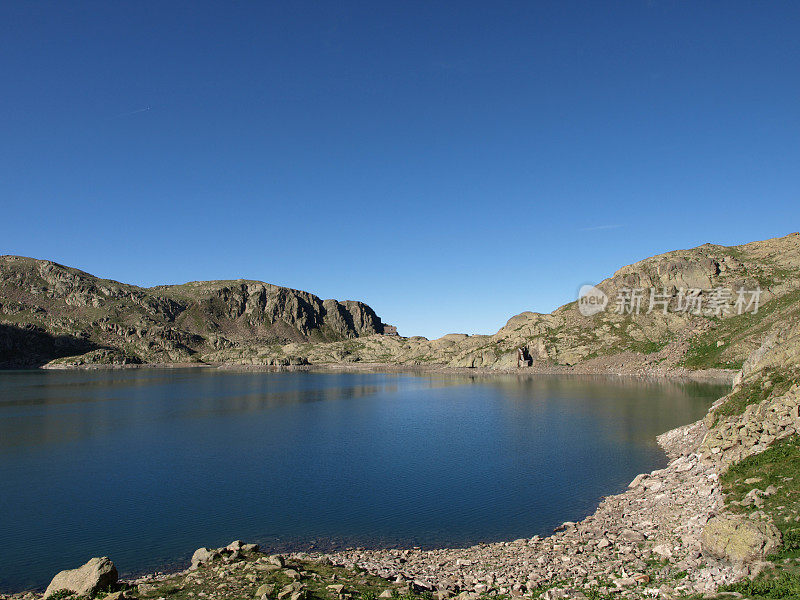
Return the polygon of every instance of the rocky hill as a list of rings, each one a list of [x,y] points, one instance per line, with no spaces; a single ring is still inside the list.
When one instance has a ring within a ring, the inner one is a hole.
[[[310,293],[249,280],[196,282],[179,285],[144,288],[95,277],[85,272],[49,261],[16,256],[1,256],[0,261],[0,364],[7,366],[33,366],[55,360],[66,365],[101,363],[171,363],[200,362],[205,354],[252,346],[277,347],[290,342],[328,342],[384,333],[384,325],[372,309],[362,302],[323,300]],[[302,363],[302,358],[282,354],[275,364]]]
[[[800,236],[796,233],[784,237],[729,247],[710,244],[655,256],[622,268],[596,286],[609,298],[605,311],[585,317],[574,301],[548,314],[526,312],[513,317],[494,335],[451,334],[435,340],[380,336],[322,344],[295,343],[279,348],[269,348],[255,344],[220,350],[206,356],[207,361],[259,364],[285,354],[300,356],[315,364],[350,362],[502,369],[517,368],[517,348],[527,345],[533,368],[580,370],[586,372],[665,372],[680,369],[739,369],[747,355],[760,345],[766,331],[774,324],[800,313]],[[629,301],[638,289],[640,309],[637,315]],[[724,309],[720,307],[720,289],[731,292]],[[754,290],[758,290],[758,308],[747,306]],[[736,305],[739,290],[746,290],[741,312]],[[655,302],[650,311],[651,288]]]
[[[252,281],[199,282],[146,289],[105,280],[47,261],[8,256],[0,258],[0,362],[38,364],[57,358],[56,366],[123,362],[232,364],[237,365],[368,364],[503,369],[517,369],[517,349],[525,346],[533,369],[556,371],[658,373],[703,369],[738,370],[772,325],[800,314],[800,234],[735,246],[703,245],[693,249],[673,251],[626,266],[595,286],[608,298],[605,310],[584,317],[576,300],[548,314],[526,312],[513,317],[494,335],[451,334],[435,340],[393,335],[395,328],[384,324],[366,304],[350,301],[321,300],[312,294]]]

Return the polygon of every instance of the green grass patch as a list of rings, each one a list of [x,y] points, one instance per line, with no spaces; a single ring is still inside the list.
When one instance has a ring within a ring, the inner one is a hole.
[[[761,510],[770,516],[783,535],[783,546],[773,559],[794,558],[800,556],[800,486],[800,436],[795,435],[774,443],[764,452],[749,457],[730,467],[721,479],[722,486],[729,509],[734,512],[744,513]],[[777,493],[762,498],[764,507],[758,509],[753,505],[741,507],[730,502],[743,500],[746,494],[755,488],[763,490],[772,485],[777,488]],[[748,484],[743,483],[750,478],[761,478],[760,482]]]
[[[735,592],[754,600],[771,600],[796,599],[800,598],[800,574],[784,571],[777,574],[773,573],[765,573],[752,580],[747,580],[733,584],[720,587],[718,591],[723,592]]]
[[[694,339],[690,342],[690,346],[684,359],[683,366],[689,369],[708,369],[713,368],[736,369],[741,369],[743,363],[743,359],[739,358],[731,360],[723,360],[721,356],[723,351],[727,348],[727,344],[724,346],[717,346],[717,338],[710,340],[706,339],[706,335]]]
[[[669,342],[669,340],[658,341],[648,340],[650,339],[642,341],[634,341],[630,342],[629,347],[632,351],[644,354],[650,354],[658,352],[664,348]]]
[[[765,333],[778,317],[785,318],[793,314],[800,313],[800,289],[769,301],[759,308],[757,313],[747,312],[740,315],[733,315],[718,321],[717,325],[710,330],[696,336],[690,340],[690,345],[682,364],[689,369],[728,368],[737,369],[741,368],[744,354],[733,358],[723,358],[723,353],[728,348],[747,339],[754,339]],[[725,343],[721,346],[716,346],[719,340]]]
[[[800,555],[800,442],[800,436],[796,435],[774,443],[764,452],[749,457],[730,467],[721,478],[721,482],[728,509],[738,513],[748,513],[759,510],[769,515],[782,534],[782,547],[777,553],[767,558],[775,563],[774,567],[763,572],[756,578],[721,587],[720,592],[735,592],[753,600],[800,599],[800,573],[797,568]],[[748,492],[755,488],[764,490],[772,484],[778,491],[773,495],[762,497],[763,506],[759,508],[754,505],[740,506],[731,502],[743,500]],[[745,481],[752,478],[761,478],[758,482],[746,484]]]
[[[158,598],[168,598],[172,600],[196,600],[200,598],[212,598],[216,600],[242,600],[254,598],[256,590],[264,583],[272,587],[268,595],[269,600],[275,600],[283,587],[295,581],[286,569],[263,570],[258,568],[247,570],[216,561],[190,574],[179,573],[162,581],[154,582],[150,588],[137,595],[144,600],[154,600]],[[394,583],[363,572],[311,561],[292,561],[286,567],[300,573],[300,581],[305,585],[305,600],[338,600],[338,595],[328,585],[343,584],[349,597],[361,600],[375,600],[380,593],[387,589],[392,590],[398,600],[432,600],[432,596],[425,594],[410,594],[403,588]],[[65,600],[56,598],[52,600]]]

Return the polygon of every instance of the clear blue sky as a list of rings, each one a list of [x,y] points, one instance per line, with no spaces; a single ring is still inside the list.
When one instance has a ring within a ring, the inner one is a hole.
[[[252,278],[310,291],[324,297],[364,300],[405,335],[438,336],[447,332],[492,333],[521,310],[548,311],[574,298],[581,284],[601,280],[620,266],[660,252],[712,242],[734,244],[787,234],[800,228],[800,2],[669,1],[606,2],[236,2],[5,2],[0,5],[0,199],[0,252],[47,258],[102,276],[146,286],[204,279]]]

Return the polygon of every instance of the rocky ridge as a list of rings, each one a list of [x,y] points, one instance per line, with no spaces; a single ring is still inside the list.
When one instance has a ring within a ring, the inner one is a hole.
[[[394,327],[385,325],[368,305],[352,301],[321,300],[312,294],[248,280],[199,282],[145,289],[99,278],[52,262],[11,256],[0,257],[0,364],[46,364],[53,367],[132,364],[194,364],[266,367],[307,365],[354,365],[365,364],[505,370],[517,370],[517,348],[527,347],[533,371],[662,375],[685,371],[721,369],[734,373],[774,324],[800,314],[800,234],[729,247],[711,244],[661,254],[624,267],[595,286],[609,298],[606,311],[583,317],[574,301],[548,314],[526,312],[513,317],[494,335],[449,334],[435,340],[398,336]],[[758,313],[737,314],[730,297],[724,310],[679,310],[689,290],[698,290],[697,305],[710,306],[714,289],[760,290]],[[623,305],[617,312],[615,304],[625,290],[642,290],[639,315]],[[651,288],[667,304],[649,310]]]
[[[0,261],[0,365],[13,366],[41,365],[56,360],[50,366],[76,366],[100,364],[175,363],[202,363],[203,354],[257,344],[276,348],[289,342],[326,341],[342,340],[383,333],[385,326],[372,309],[362,302],[323,300],[309,293],[250,280],[195,282],[179,285],[144,288],[95,277],[87,273],[51,262],[16,256],[1,256]],[[272,359],[272,365],[303,364],[304,358],[283,354]]]
[[[291,343],[277,349],[254,344],[211,352],[203,358],[211,363],[259,365],[286,354],[301,356],[313,365],[350,364],[381,364],[517,370],[517,348],[527,346],[532,363],[531,369],[538,372],[620,373],[662,375],[682,370],[721,369],[735,373],[773,325],[800,313],[800,234],[729,247],[710,244],[655,256],[622,268],[596,286],[606,294],[609,304],[605,311],[586,317],[579,312],[574,301],[548,314],[526,312],[513,317],[494,335],[449,334],[433,341],[422,337],[372,336],[331,343]],[[720,315],[712,311],[677,311],[684,291],[699,289],[698,303],[708,303],[715,287],[733,291],[734,297]],[[644,289],[640,313],[616,312],[615,300],[623,289]],[[758,312],[738,314],[733,307],[737,289],[760,290]],[[660,306],[649,312],[650,288],[668,298],[666,312]]]

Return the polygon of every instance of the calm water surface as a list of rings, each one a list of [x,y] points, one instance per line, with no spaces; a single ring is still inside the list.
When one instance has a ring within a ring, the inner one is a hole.
[[[664,466],[666,459],[653,440],[658,433],[701,417],[713,400],[726,392],[723,386],[555,377],[533,379],[387,374],[243,373],[189,369],[94,372],[0,371],[0,590],[13,591],[46,585],[56,571],[80,565],[92,556],[109,555],[123,574],[181,566],[199,545],[217,547],[239,538],[280,550],[316,547],[402,545],[447,546],[546,534],[564,520],[577,520],[589,514],[604,495],[620,492],[637,473]]]

